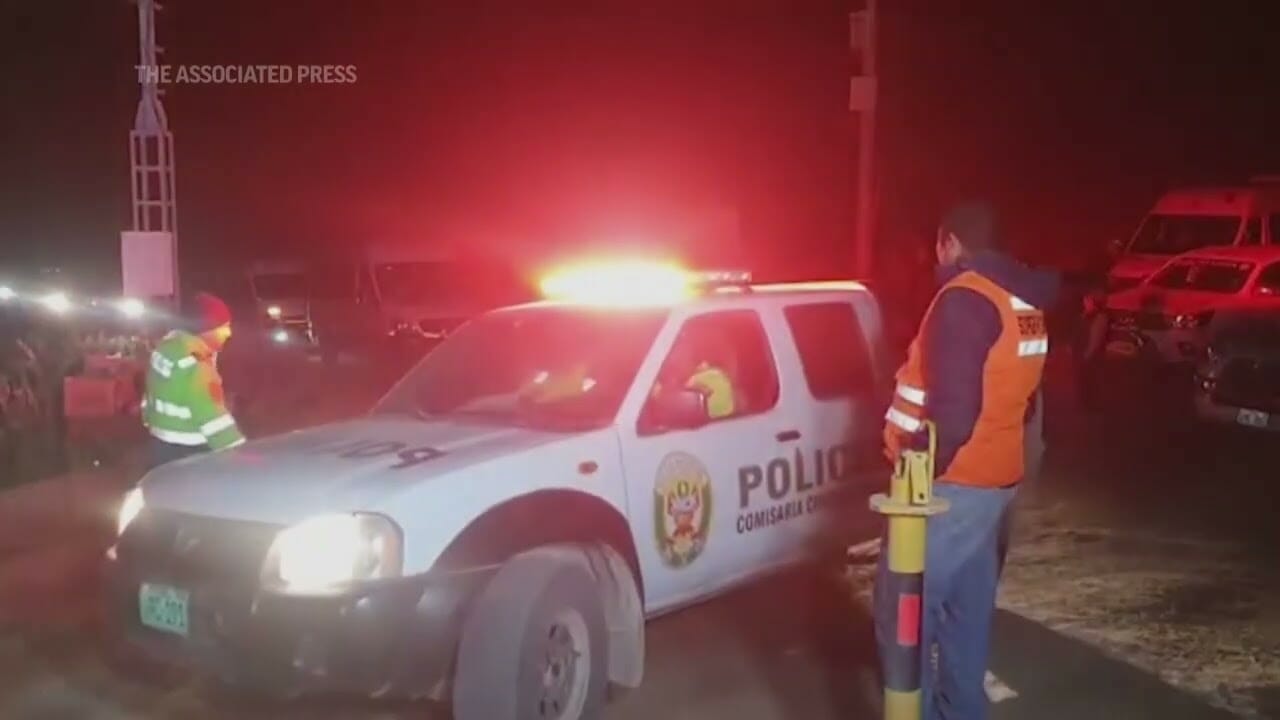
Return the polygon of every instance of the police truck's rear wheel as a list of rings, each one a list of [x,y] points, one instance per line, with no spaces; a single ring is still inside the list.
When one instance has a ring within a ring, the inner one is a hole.
[[[463,626],[453,693],[455,720],[586,720],[599,717],[605,702],[606,672],[605,625],[599,595],[591,576],[583,565],[550,553],[535,553],[515,558],[502,568],[479,597]]]

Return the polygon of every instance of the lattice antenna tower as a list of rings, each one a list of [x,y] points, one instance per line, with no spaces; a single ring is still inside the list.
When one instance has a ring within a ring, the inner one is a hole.
[[[156,12],[163,8],[153,0],[135,0],[138,10],[139,32],[139,59],[138,76],[141,93],[130,138],[132,202],[132,230],[143,232],[168,232],[172,237],[173,257],[174,298],[178,298],[177,277],[177,208],[173,137],[161,99],[164,93],[161,87],[162,73],[158,58],[164,51],[156,42]]]

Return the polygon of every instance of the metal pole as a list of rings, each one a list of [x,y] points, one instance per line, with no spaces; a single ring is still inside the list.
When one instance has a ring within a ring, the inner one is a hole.
[[[892,598],[888,608],[876,608],[874,612],[889,614],[895,631],[894,645],[884,649],[885,655],[881,659],[884,670],[884,720],[921,720],[922,698],[921,685],[925,651],[921,646],[921,628],[928,517],[946,512],[949,508],[949,501],[932,496],[936,434],[934,423],[927,421],[928,450],[904,449],[899,455],[888,493],[875,494],[870,500],[870,509],[887,517],[887,545],[880,550],[887,555],[887,592],[878,592],[878,597]]]
[[[163,8],[154,0],[136,0],[138,8],[140,97],[130,138],[131,180],[134,231],[168,233],[172,264],[172,300],[176,309],[180,296],[176,196],[176,179],[173,138],[161,99],[159,58],[163,50],[156,42],[155,12]]]
[[[861,23],[854,22],[860,36],[853,39],[861,60],[861,74],[853,80],[862,87],[856,89],[851,108],[858,114],[858,162],[856,182],[856,262],[858,273],[866,277],[872,273],[874,258],[875,199],[874,154],[876,121],[875,114],[877,95],[876,59],[877,45],[877,0],[866,0],[866,8],[861,14]]]

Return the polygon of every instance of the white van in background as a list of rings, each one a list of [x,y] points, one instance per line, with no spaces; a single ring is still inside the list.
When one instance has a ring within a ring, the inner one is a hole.
[[[1108,274],[1108,290],[1115,291],[1134,287],[1166,264],[1174,256],[1199,248],[1280,244],[1280,176],[1255,177],[1249,184],[1233,187],[1189,188],[1170,191],[1160,198],[1130,239],[1117,248],[1113,265]]]
[[[437,341],[467,320],[493,308],[531,300],[530,287],[505,261],[457,253],[433,247],[407,243],[366,246],[355,259],[315,263],[310,271],[310,308],[320,349],[334,353],[370,346],[389,339]]]

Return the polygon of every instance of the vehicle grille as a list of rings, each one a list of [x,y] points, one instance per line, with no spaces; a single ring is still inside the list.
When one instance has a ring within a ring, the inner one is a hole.
[[[1276,412],[1280,412],[1280,361],[1259,361],[1247,358],[1236,358],[1229,361],[1223,368],[1214,387],[1213,400],[1218,404]]]
[[[153,652],[174,662],[214,662],[220,651],[218,641],[237,636],[235,630],[249,620],[263,562],[279,527],[267,524],[206,518],[150,509],[143,511],[121,538],[118,547],[118,560],[125,579],[119,610],[134,638]],[[146,582],[173,586],[189,593],[189,634],[184,639],[142,627],[137,610],[137,585]]]
[[[120,560],[143,573],[178,581],[210,581],[255,584],[265,556],[280,527],[268,524],[209,518],[147,509],[131,524],[119,543]]]

